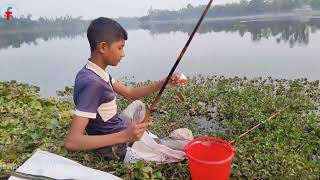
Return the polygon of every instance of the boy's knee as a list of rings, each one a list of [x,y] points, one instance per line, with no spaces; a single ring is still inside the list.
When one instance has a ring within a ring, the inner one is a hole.
[[[134,101],[136,102],[132,102],[134,103],[133,106],[134,107],[132,120],[134,121],[135,120],[140,120],[144,118],[146,109],[145,105],[142,101],[138,100]]]
[[[143,107],[141,108],[145,109],[145,104],[140,100],[136,100],[132,103],[138,107]]]

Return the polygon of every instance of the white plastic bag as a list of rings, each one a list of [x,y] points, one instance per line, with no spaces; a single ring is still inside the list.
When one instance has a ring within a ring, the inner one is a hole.
[[[129,147],[127,148],[127,152],[123,162],[127,162],[134,163],[138,160],[154,161],[155,162],[162,163],[179,162],[185,159],[185,155],[184,151],[174,150],[164,145],[159,144],[152,138],[156,138],[158,137],[149,132],[145,132],[140,141],[135,142],[131,148]]]

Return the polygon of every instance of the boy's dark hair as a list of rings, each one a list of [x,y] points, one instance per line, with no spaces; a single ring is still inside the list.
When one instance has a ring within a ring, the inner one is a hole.
[[[99,17],[91,22],[87,30],[87,36],[90,46],[91,51],[95,50],[98,43],[103,42],[107,42],[108,45],[111,45],[113,42],[118,41],[122,38],[122,39],[127,40],[128,36],[126,31],[119,23],[114,20],[107,18],[103,17]]]

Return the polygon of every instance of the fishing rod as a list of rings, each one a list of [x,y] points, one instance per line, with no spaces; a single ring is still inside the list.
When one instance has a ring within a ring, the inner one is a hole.
[[[298,97],[291,103],[286,106],[278,111],[274,113],[268,118],[265,120],[264,120],[253,127],[249,129],[240,135],[235,138],[235,139],[229,142],[232,144],[236,141],[239,140],[246,135],[260,126],[265,123],[269,121],[283,112],[298,101],[302,97],[306,94],[304,93],[302,94]]]
[[[15,172],[8,173],[6,174],[0,175],[0,180],[2,180],[10,178],[11,176],[16,177],[20,179],[20,178],[30,180],[76,180],[71,178],[62,179],[58,179],[45,176],[41,175],[35,175],[21,172],[17,172],[17,171]]]
[[[294,101],[278,111],[274,112],[270,117],[264,120],[253,127],[249,129],[248,129],[243,133],[242,134],[237,136],[236,138],[229,142],[232,144],[236,143],[234,142],[239,140],[241,140],[240,139],[254,130],[259,127],[263,124],[269,121],[275,117],[279,115],[284,111],[287,109],[302,97],[305,93],[304,93],[299,97],[294,100]],[[186,103],[186,104],[188,108],[192,108],[192,107],[188,102],[185,96],[180,92],[176,91],[176,96],[181,103]]]
[[[268,121],[269,121],[280,114],[292,105],[293,104],[290,104],[288,105],[282,109],[276,112],[270,116],[270,117],[263,121],[251,128],[246,131],[240,135],[236,137],[237,138],[233,140],[229,143],[233,144],[233,143],[246,135],[260,126]]]
[[[160,98],[165,88],[172,76],[175,70],[187,49],[190,43],[198,29],[200,25],[211,5],[213,1],[214,0],[210,0],[203,13],[196,25],[194,29],[187,42],[182,50],[170,72],[160,90],[155,99],[146,113],[145,118],[144,116],[143,122],[149,122],[152,112],[160,100]]]

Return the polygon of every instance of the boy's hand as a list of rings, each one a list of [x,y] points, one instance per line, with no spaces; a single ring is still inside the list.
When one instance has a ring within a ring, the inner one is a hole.
[[[148,123],[144,123],[137,121],[133,121],[125,131],[125,135],[126,135],[127,142],[134,142],[140,140],[144,133],[148,125]]]
[[[178,87],[179,85],[179,81],[180,75],[176,73],[174,73],[166,86],[166,88]],[[162,82],[162,86],[163,84],[164,83],[166,79],[164,79],[160,82]]]

